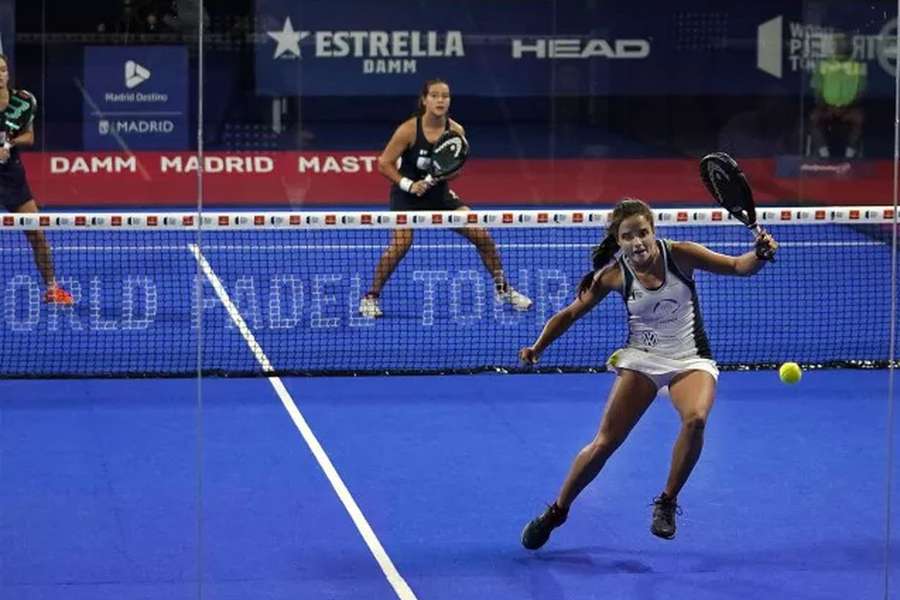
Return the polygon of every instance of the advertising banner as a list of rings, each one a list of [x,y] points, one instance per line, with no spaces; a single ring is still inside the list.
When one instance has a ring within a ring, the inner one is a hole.
[[[179,46],[93,46],[84,49],[83,108],[83,146],[89,150],[117,150],[184,149],[188,147],[187,109],[188,105],[188,73],[186,48]]]
[[[889,97],[893,94],[893,66],[896,61],[896,5],[845,3],[811,7],[776,0],[712,6],[704,0],[688,0],[676,3],[650,1],[638,12],[628,0],[597,3],[518,2],[465,0],[449,3],[426,3],[396,0],[383,1],[375,11],[364,0],[256,0],[257,26],[256,74],[258,94],[278,96],[307,95],[407,95],[435,76],[449,81],[455,94],[488,96],[796,94],[807,86],[810,73],[833,52],[835,33],[848,36],[854,59],[864,64],[869,76],[869,93]]]
[[[191,207],[197,204],[199,170],[202,166],[204,206],[309,206],[366,206],[387,209],[390,183],[377,171],[377,153],[370,151],[333,153],[321,152],[205,153],[202,164],[196,154],[177,152],[102,153],[27,153],[23,154],[33,191],[42,207],[73,206],[88,208],[127,206],[146,208],[169,206]],[[625,195],[643,198],[657,205],[707,205],[712,203],[697,174],[695,159],[473,159],[451,186],[468,206],[610,205]],[[741,165],[753,182],[755,197],[762,204],[797,202],[861,205],[889,204],[891,196],[892,160],[809,162],[786,168],[772,159],[742,159]]]

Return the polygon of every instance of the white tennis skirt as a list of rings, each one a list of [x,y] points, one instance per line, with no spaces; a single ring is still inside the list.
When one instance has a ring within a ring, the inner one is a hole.
[[[632,348],[622,348],[612,353],[606,363],[609,369],[618,373],[620,369],[627,369],[639,372],[647,376],[660,389],[668,385],[675,376],[688,371],[697,370],[709,373],[717,381],[719,373],[716,362],[710,359],[695,357],[684,359],[673,359]]]

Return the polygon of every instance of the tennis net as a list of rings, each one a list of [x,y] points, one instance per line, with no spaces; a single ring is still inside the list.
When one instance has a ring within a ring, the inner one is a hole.
[[[65,213],[3,216],[0,230],[2,321],[0,328],[0,377],[192,376],[198,373],[225,375],[308,374],[408,374],[522,370],[516,351],[534,340],[549,317],[571,301],[581,276],[588,270],[590,249],[603,236],[609,210],[516,210],[438,213],[412,212]],[[782,243],[777,260],[751,279],[696,273],[701,309],[715,359],[725,368],[766,368],[791,359],[808,366],[886,366],[889,358],[893,210],[886,207],[762,209],[759,220]],[[539,370],[576,371],[602,369],[607,356],[625,342],[626,314],[620,298],[609,297],[545,352]],[[717,251],[736,255],[751,248],[751,235],[719,209],[655,210],[658,237],[700,242]],[[381,318],[367,318],[358,310],[390,237],[402,231],[414,232],[413,245],[383,289],[380,299]],[[52,249],[58,282],[75,296],[73,307],[46,304],[30,246],[21,232],[42,229]],[[512,286],[534,303],[522,312],[498,294],[474,244],[453,230],[488,231]]]

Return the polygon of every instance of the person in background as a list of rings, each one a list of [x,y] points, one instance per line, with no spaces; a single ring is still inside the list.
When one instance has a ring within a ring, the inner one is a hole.
[[[391,182],[390,210],[469,210],[449,187],[447,180],[433,183],[426,180],[434,144],[448,129],[465,136],[464,128],[449,116],[450,88],[443,80],[434,79],[425,82],[419,96],[417,114],[404,121],[395,131],[378,160],[379,171]],[[498,302],[510,304],[515,310],[525,311],[531,308],[532,301],[510,285],[504,274],[499,254],[489,231],[478,227],[468,227],[454,230],[470,241],[476,248],[495,285],[495,297]],[[379,300],[382,289],[413,243],[413,229],[397,229],[392,232],[391,238],[377,265],[372,285],[359,303],[359,313],[365,318],[377,318],[384,315]]]
[[[829,158],[831,154],[829,140],[836,124],[844,130],[844,157],[849,158],[856,158],[862,134],[864,119],[864,113],[861,103],[866,85],[866,64],[853,58],[850,40],[846,34],[840,33],[833,36],[833,44],[832,55],[819,63],[814,71],[811,84],[815,95],[816,103],[810,115],[811,125],[810,133],[813,150],[818,157]]]
[[[0,54],[0,135],[0,195],[7,210],[18,213],[38,213],[38,208],[27,181],[25,169],[20,157],[20,148],[32,146],[34,142],[34,119],[37,102],[34,96],[26,90],[12,88],[10,71],[7,56]],[[36,265],[45,285],[44,300],[48,303],[68,306],[74,303],[74,297],[57,283],[50,247],[43,232],[38,230],[24,232],[32,248]]]

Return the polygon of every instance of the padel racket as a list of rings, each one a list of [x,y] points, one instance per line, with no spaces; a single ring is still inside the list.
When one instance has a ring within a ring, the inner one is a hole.
[[[436,142],[433,149],[431,159],[431,165],[425,181],[432,184],[448,178],[457,173],[463,166],[469,154],[469,146],[465,138],[460,134],[448,129]]]
[[[733,217],[745,225],[758,237],[764,233],[763,229],[758,225],[752,191],[747,178],[734,159],[724,152],[716,152],[704,156],[700,162],[700,173],[702,181],[717,203],[730,213]],[[774,252],[768,249],[758,253],[759,257],[768,260],[774,260]]]

